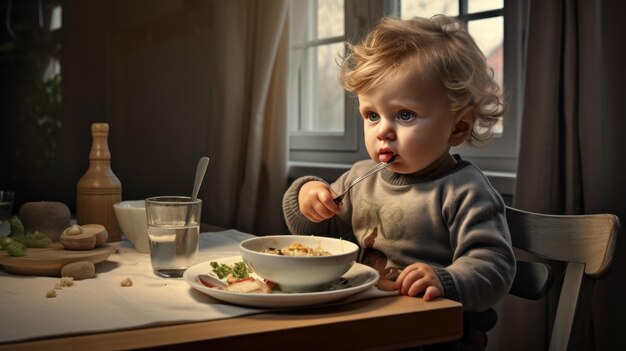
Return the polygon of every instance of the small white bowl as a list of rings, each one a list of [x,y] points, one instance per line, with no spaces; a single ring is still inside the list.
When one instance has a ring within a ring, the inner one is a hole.
[[[279,285],[281,290],[285,292],[308,292],[318,290],[328,283],[340,277],[348,271],[356,260],[359,248],[356,244],[345,240],[325,237],[296,235],[277,235],[275,236],[267,236],[248,239],[240,243],[240,252],[244,261],[260,276]],[[331,256],[282,256],[260,252],[271,247],[281,249],[297,242],[308,247],[314,248],[319,245],[323,250],[330,252]]]
[[[113,205],[117,220],[124,235],[133,245],[138,253],[149,253],[150,251],[145,204],[145,200],[132,200],[130,201],[123,201]]]

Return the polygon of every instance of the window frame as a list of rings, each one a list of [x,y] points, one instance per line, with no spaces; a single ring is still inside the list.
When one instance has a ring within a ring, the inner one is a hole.
[[[508,107],[507,113],[503,121],[503,134],[494,138],[493,142],[486,148],[478,149],[465,145],[453,148],[451,152],[460,154],[463,158],[472,162],[489,174],[504,178],[506,193],[513,193],[519,146],[523,95],[523,70],[527,9],[527,0],[503,0],[503,9],[479,12],[464,16],[462,11],[467,9],[467,0],[459,0],[460,20],[472,20],[482,18],[481,16],[501,12],[504,19],[504,56],[503,81]],[[336,174],[341,169],[347,169],[356,161],[368,158],[363,141],[362,130],[363,122],[358,113],[358,102],[353,94],[345,93],[345,135],[325,133],[290,132],[290,147],[289,154],[291,178],[305,169],[319,170],[325,168],[331,169],[330,174]],[[390,15],[399,10],[399,4],[394,0],[345,0],[345,38],[352,42],[366,33],[385,14]]]
[[[460,0],[460,19],[464,21],[481,19],[488,15],[501,11],[504,21],[504,31],[503,48],[504,54],[503,77],[504,91],[508,108],[503,123],[503,133],[494,137],[493,141],[486,148],[478,149],[465,144],[453,148],[452,152],[461,154],[463,158],[475,163],[481,169],[494,172],[506,172],[515,173],[517,168],[523,99],[523,62],[525,42],[526,14],[526,1],[503,0],[503,10],[491,10],[467,15],[462,13],[467,10],[467,0]],[[465,3],[464,9],[461,3]]]
[[[352,109],[349,103],[345,103],[350,100],[350,95],[344,92],[344,122],[343,120],[344,132],[322,131],[318,132],[304,131],[289,131],[289,138],[290,151],[310,151],[314,152],[325,151],[342,150],[348,152],[356,152],[359,148],[358,129],[357,121],[352,114]],[[354,28],[352,16],[348,16],[346,11],[348,0],[344,0],[344,35],[312,40],[293,44],[293,49],[307,49],[324,45],[345,42],[347,38],[352,37],[350,30]],[[299,70],[298,73],[299,77],[290,79],[297,79],[302,84],[295,84],[298,91],[296,97],[301,96],[307,96],[311,97],[313,93],[311,87],[313,83],[310,78],[314,76],[315,72],[307,74],[303,79],[302,74]],[[300,123],[300,118],[303,110],[312,108],[309,100],[304,102],[300,101],[296,107],[291,107],[290,112],[295,115],[294,119]],[[303,65],[312,71],[316,70],[315,63],[306,59],[310,57],[305,54],[305,61]],[[310,18],[306,18],[308,25],[312,26],[316,22]],[[315,9],[309,8],[307,12],[317,15]],[[308,7],[316,1],[310,1]],[[295,100],[291,97],[290,101]],[[309,28],[310,31],[315,28]]]

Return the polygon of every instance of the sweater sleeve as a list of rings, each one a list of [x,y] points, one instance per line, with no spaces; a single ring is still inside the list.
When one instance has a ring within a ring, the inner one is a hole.
[[[323,225],[319,225],[307,219],[301,212],[299,208],[298,195],[300,190],[305,183],[312,181],[319,181],[324,182],[323,179],[313,176],[305,176],[295,180],[286,191],[283,197],[283,209],[285,220],[291,234],[313,234],[316,232],[325,231],[329,230]]]
[[[453,250],[453,257],[452,264],[445,268],[445,272],[439,272],[441,277],[448,273],[454,283],[455,293],[463,304],[466,311],[480,312],[486,310],[497,302],[509,292],[516,270],[516,262],[512,249],[510,235],[505,216],[505,206],[501,197],[484,178],[482,182],[468,182],[463,186],[458,186],[453,200],[444,207],[444,217],[450,231],[450,243]],[[446,295],[454,291],[446,287]],[[481,173],[478,177],[484,177]]]
[[[436,267],[435,270],[441,282],[444,289],[442,293],[444,297],[456,301],[460,301],[453,278],[448,271],[443,268]]]

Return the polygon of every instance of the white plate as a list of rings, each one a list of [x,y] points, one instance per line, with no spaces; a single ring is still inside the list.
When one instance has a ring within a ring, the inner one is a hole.
[[[374,285],[379,279],[378,272],[367,266],[356,263],[340,278],[329,284],[324,291],[300,293],[290,293],[274,292],[269,294],[257,293],[244,293],[225,291],[207,287],[197,280],[198,274],[207,274],[217,277],[212,271],[210,264],[213,261],[227,265],[242,261],[241,256],[232,256],[199,263],[187,269],[182,277],[195,289],[224,302],[253,307],[276,308],[311,306],[336,301],[363,291]],[[250,273],[253,277],[264,280],[254,273]]]

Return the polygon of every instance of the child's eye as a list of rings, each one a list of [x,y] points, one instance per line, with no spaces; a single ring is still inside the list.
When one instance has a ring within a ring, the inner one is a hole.
[[[380,118],[380,117],[377,113],[371,112],[370,112],[366,114],[366,119],[371,122],[375,122],[379,120]]]
[[[401,121],[410,121],[417,117],[416,116],[413,112],[409,111],[402,111],[398,114],[397,119],[399,119]]]

